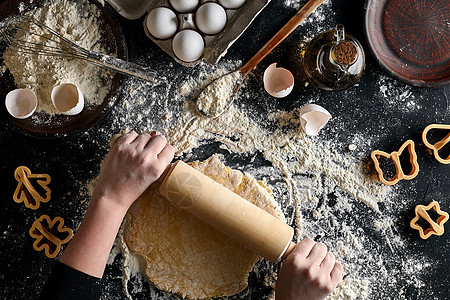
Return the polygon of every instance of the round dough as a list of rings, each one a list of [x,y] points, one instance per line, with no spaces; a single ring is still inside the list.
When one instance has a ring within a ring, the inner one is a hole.
[[[243,290],[247,285],[248,275],[254,264],[261,258],[230,238],[186,212],[174,206],[158,192],[159,187],[155,183],[134,203],[126,217],[124,239],[131,251],[143,257],[146,263],[145,271],[148,278],[160,289],[175,293],[192,299],[216,297],[233,295]],[[258,182],[251,176],[225,166],[214,156],[205,161],[190,163],[191,166],[278,218],[284,220],[284,216],[269,190],[262,182]]]

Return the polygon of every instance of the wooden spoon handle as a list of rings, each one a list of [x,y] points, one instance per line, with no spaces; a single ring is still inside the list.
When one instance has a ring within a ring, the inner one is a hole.
[[[277,46],[281,42],[293,31],[318,7],[326,0],[310,0],[275,34],[245,65],[241,68],[241,72],[244,76],[246,75],[257,66],[257,64]]]

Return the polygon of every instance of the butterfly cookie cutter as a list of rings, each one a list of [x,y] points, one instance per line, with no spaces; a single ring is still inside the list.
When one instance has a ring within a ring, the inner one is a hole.
[[[52,258],[57,256],[61,248],[62,244],[66,243],[73,237],[73,232],[71,228],[64,227],[64,220],[60,217],[55,217],[52,221],[48,215],[44,215],[35,220],[29,231],[30,236],[36,239],[34,243],[33,242],[33,247],[36,251],[40,251],[44,250],[47,257]]]
[[[440,163],[445,164],[450,164],[450,155],[446,158],[442,158],[439,153],[439,152],[446,144],[450,142],[450,125],[440,124],[429,124],[424,130],[422,134],[422,139],[426,147],[430,148],[432,150],[435,157]],[[434,144],[432,144],[428,141],[427,136],[428,132],[432,129],[448,129],[449,131],[447,135],[443,139],[439,141]]]
[[[17,203],[23,202],[27,208],[35,210],[39,208],[41,202],[48,202],[51,197],[51,191],[48,185],[51,180],[50,176],[47,174],[32,174],[28,168],[24,166],[21,166],[16,169],[14,174],[15,178],[18,182],[18,184],[13,195],[13,200]],[[43,189],[45,193],[44,195],[41,195],[32,184],[29,179],[38,179],[37,182]]]
[[[415,151],[414,141],[408,139],[400,148],[398,151],[391,152],[390,154],[383,151],[377,150],[372,151],[371,157],[374,162],[375,168],[378,173],[381,182],[387,185],[394,185],[399,181],[404,179],[406,180],[410,180],[416,177],[419,171],[419,166],[417,160],[417,155]],[[378,158],[380,156],[385,157],[393,161],[396,169],[396,173],[394,177],[389,180],[385,180]],[[412,168],[410,174],[404,174],[400,161],[400,156],[407,147],[410,157],[410,161]]]
[[[440,206],[436,201],[432,201],[428,206],[421,205],[417,205],[415,209],[415,216],[410,222],[411,228],[418,230],[419,234],[422,239],[426,239],[430,236],[434,234],[439,236],[444,233],[444,229],[443,225],[449,218],[449,214],[440,210]],[[436,221],[436,222],[431,219],[427,211],[433,208],[440,216]],[[416,223],[421,218],[425,219],[429,223],[431,227],[424,229]]]

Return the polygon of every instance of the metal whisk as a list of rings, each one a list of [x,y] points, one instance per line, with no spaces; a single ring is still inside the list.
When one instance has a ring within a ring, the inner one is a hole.
[[[81,59],[97,66],[124,74],[136,77],[140,79],[152,82],[161,82],[162,80],[158,79],[155,72],[141,66],[107,55],[97,52],[88,50],[81,47],[61,35],[53,29],[32,17],[21,15],[11,17],[5,21],[5,25],[0,30],[0,34],[10,47],[18,51],[23,53]],[[18,36],[29,36],[27,40],[21,38]]]

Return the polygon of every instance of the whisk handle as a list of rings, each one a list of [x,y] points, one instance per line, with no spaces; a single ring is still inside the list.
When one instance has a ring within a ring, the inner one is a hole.
[[[125,75],[133,76],[140,79],[151,82],[160,81],[157,77],[155,72],[139,65],[120,59],[116,58],[112,56],[93,51],[89,51],[89,55],[87,57],[87,61],[101,67],[115,71]]]

